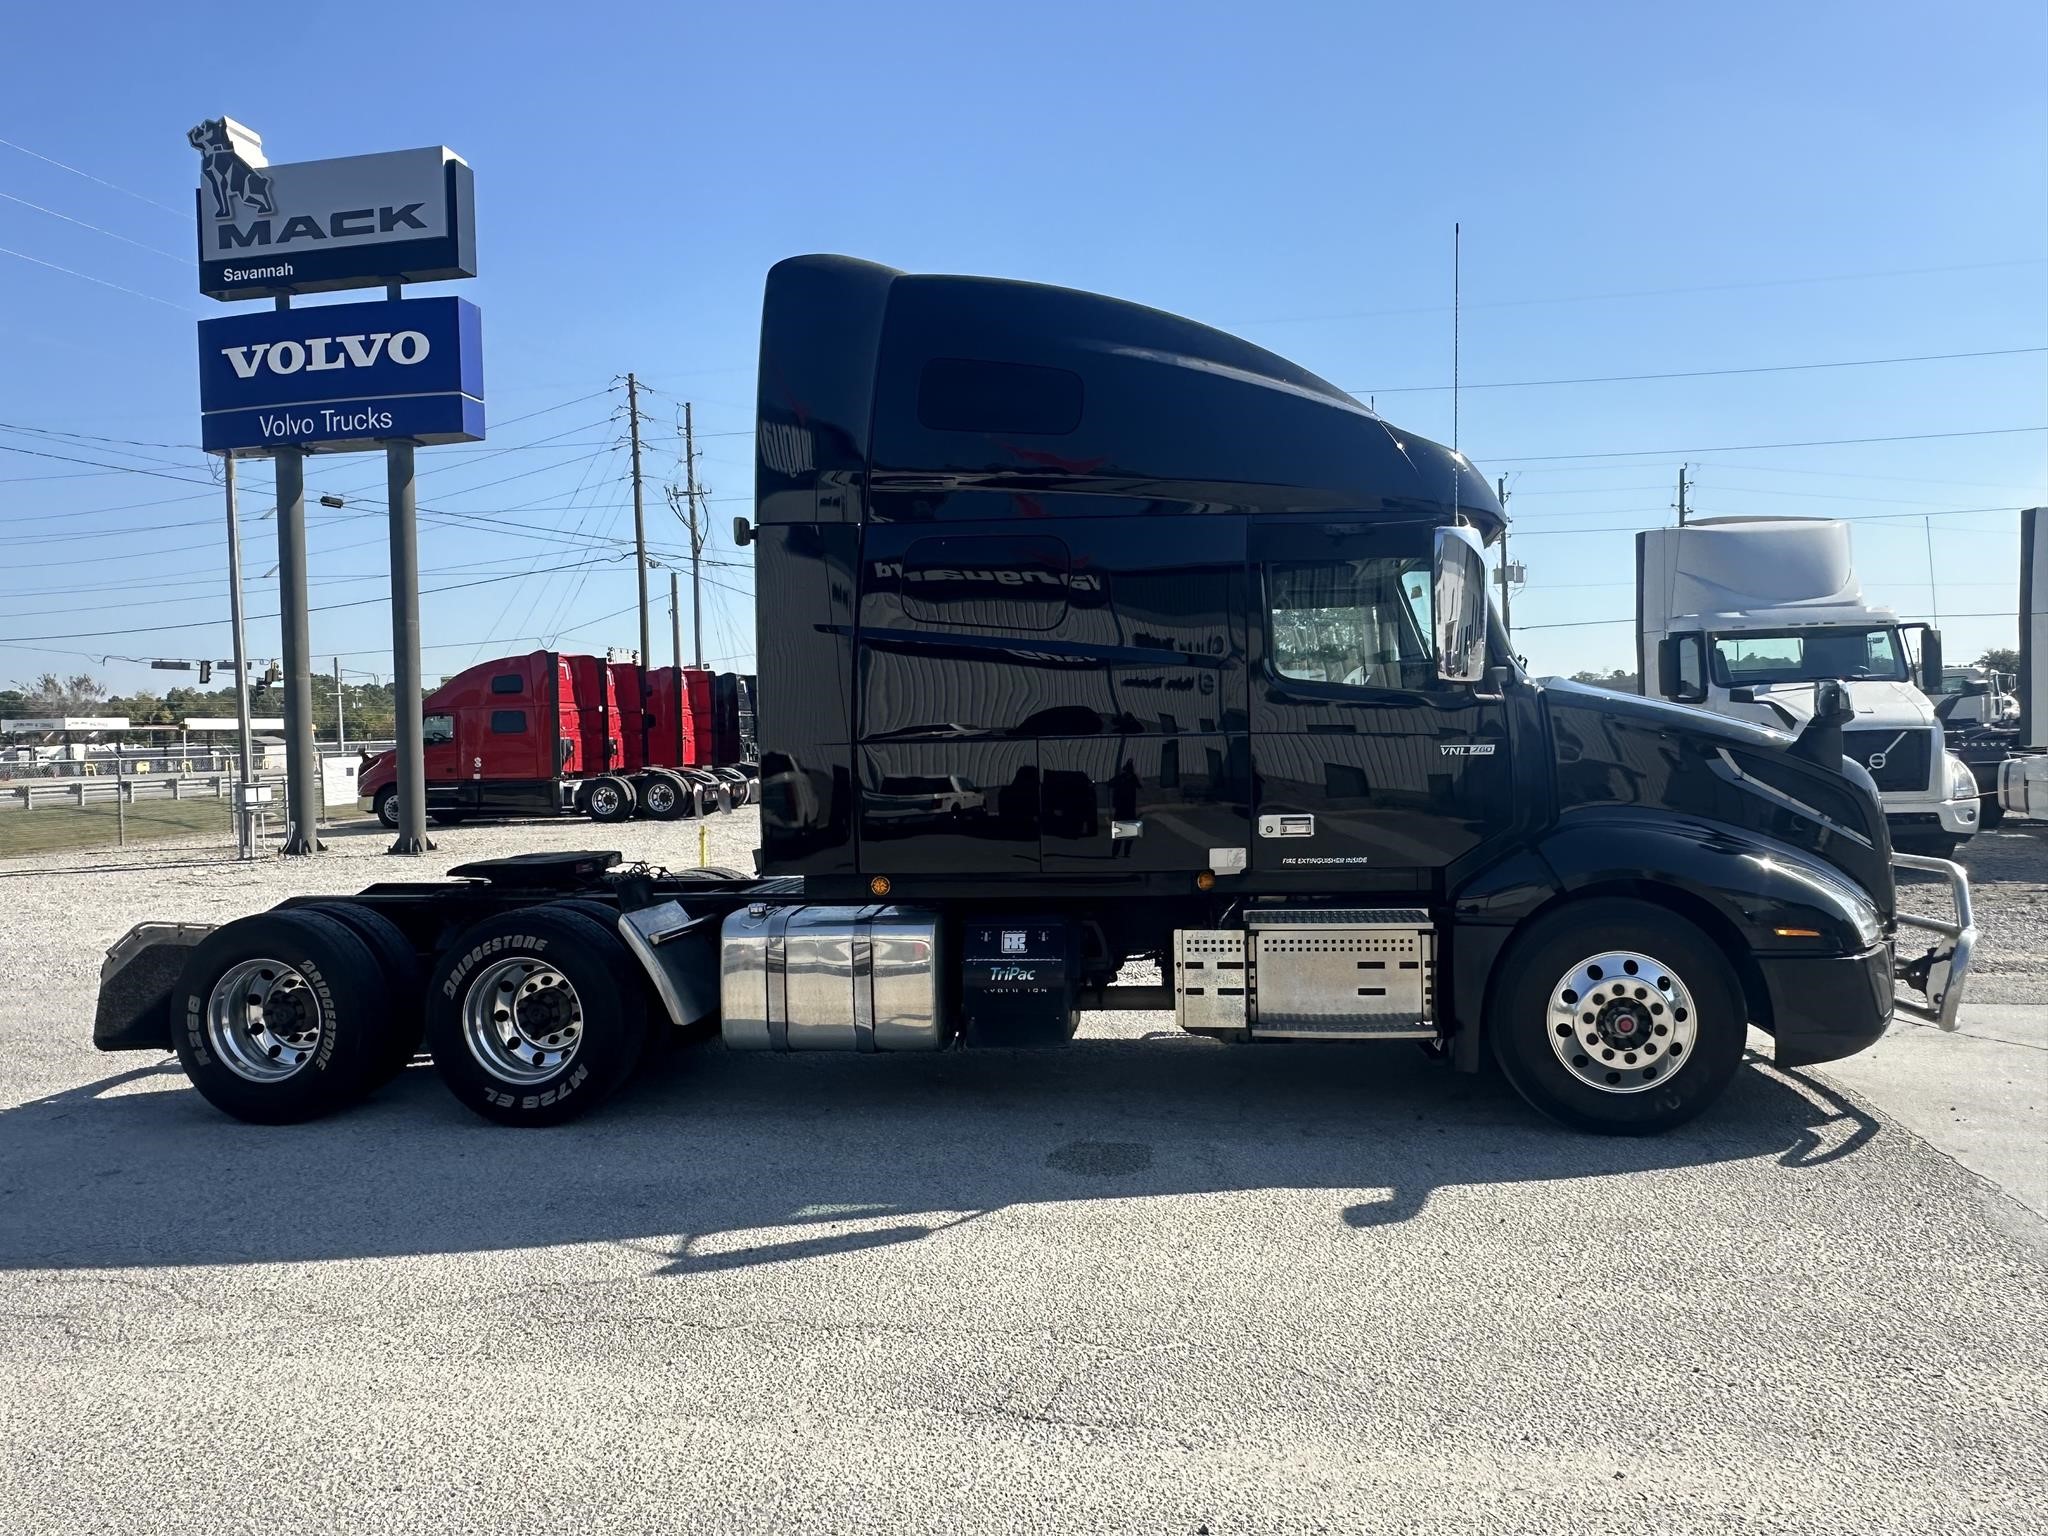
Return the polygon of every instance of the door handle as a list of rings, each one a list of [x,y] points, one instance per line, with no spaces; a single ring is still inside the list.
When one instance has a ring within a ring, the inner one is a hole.
[[[1110,836],[1112,840],[1125,840],[1138,838],[1142,835],[1143,821],[1139,820],[1112,820],[1110,824]]]
[[[1314,816],[1310,814],[1282,814],[1278,815],[1263,815],[1259,817],[1258,834],[1262,838],[1314,837]]]

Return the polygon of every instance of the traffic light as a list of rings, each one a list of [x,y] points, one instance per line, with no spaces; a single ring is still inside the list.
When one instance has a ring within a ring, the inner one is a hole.
[[[198,664],[198,682],[202,687],[211,682],[213,664],[209,661],[201,660]]]

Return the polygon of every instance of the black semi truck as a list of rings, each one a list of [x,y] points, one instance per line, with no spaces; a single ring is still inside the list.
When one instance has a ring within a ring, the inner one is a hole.
[[[1411,1042],[1470,1072],[1490,1057],[1534,1106],[1572,1127],[1637,1134],[1676,1125],[1713,1101],[1737,1069],[1752,1022],[1794,1066],[1859,1051],[1900,1011],[1953,1028],[1974,938],[1964,873],[1950,862],[1893,855],[1871,777],[1841,755],[1839,699],[1795,736],[1664,703],[1525,676],[1489,606],[1482,552],[1505,520],[1481,473],[1279,356],[1176,316],[1100,296],[1004,280],[906,274],[843,257],[799,257],[769,273],[760,353],[756,508],[735,530],[756,551],[762,840],[755,873],[622,867],[616,853],[539,855],[469,864],[442,881],[376,884],[349,897],[296,899],[220,927],[144,924],[109,952],[94,1033],[101,1048],[175,1050],[196,1088],[227,1113],[263,1123],[303,1119],[351,1103],[425,1048],[455,1096],[491,1120],[547,1125],[596,1107],[627,1078],[652,1031],[714,1032],[734,1050],[882,1052],[1064,1045],[1083,1009],[1172,1009],[1182,1029],[1228,1042]],[[1893,881],[1900,864],[1948,882],[1953,922],[1902,914]]]

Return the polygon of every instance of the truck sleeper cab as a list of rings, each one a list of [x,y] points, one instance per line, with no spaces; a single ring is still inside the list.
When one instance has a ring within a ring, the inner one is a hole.
[[[1095,295],[810,256],[774,268],[764,302],[755,511],[735,532],[756,553],[761,814],[759,875],[616,871],[617,855],[553,856],[466,866],[442,883],[378,885],[346,901],[300,901],[209,933],[163,927],[129,936],[108,963],[96,1040],[108,1048],[173,1045],[201,1091],[235,1114],[296,1117],[363,1091],[421,1032],[451,1090],[480,1113],[511,1123],[551,1123],[593,1106],[629,1072],[641,1013],[751,1050],[897,1050],[1064,1045],[1084,1008],[1170,1008],[1183,1029],[1220,1041],[1412,1041],[1471,1071],[1490,1056],[1538,1109],[1582,1129],[1633,1134],[1677,1125],[1720,1094],[1755,1022],[1790,1065],[1846,1055],[1878,1037],[1897,1008],[1953,1027],[1974,940],[1962,872],[1944,861],[1894,859],[1870,773],[1843,759],[1838,707],[1791,733],[1522,674],[1487,604],[1483,548],[1504,522],[1483,475],[1281,358],[1186,320]],[[298,958],[320,973],[377,973],[421,1014],[351,1019],[342,989],[314,987]],[[1947,880],[1956,920],[1936,924],[1897,911],[1895,862]],[[370,1040],[323,1093],[340,1030]],[[1913,927],[1936,930],[1927,955],[1901,948]],[[1131,983],[1131,964],[1157,964],[1160,981]],[[271,1065],[236,1058],[251,1038]]]

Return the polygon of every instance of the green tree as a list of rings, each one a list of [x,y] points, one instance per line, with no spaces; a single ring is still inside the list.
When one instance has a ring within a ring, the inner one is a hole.
[[[1616,668],[1605,674],[1589,670],[1582,670],[1571,675],[1573,681],[1627,693],[1639,693],[1639,678],[1635,671]]]
[[[2017,649],[2003,647],[1994,647],[1986,650],[1976,661],[1977,666],[2002,673],[2009,677],[2017,675],[2020,667],[2020,655]]]

